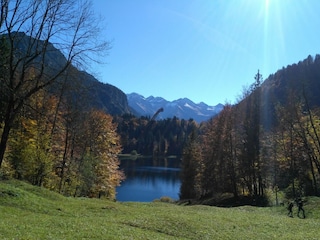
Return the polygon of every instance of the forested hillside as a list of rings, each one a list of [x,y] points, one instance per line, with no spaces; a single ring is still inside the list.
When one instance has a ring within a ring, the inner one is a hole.
[[[265,127],[270,126],[270,127],[277,124],[277,116],[275,110],[278,105],[286,106],[290,105],[290,102],[300,102],[305,111],[308,107],[312,109],[319,108],[320,104],[320,99],[319,95],[320,89],[320,54],[313,57],[309,55],[306,59],[300,61],[296,64],[289,65],[276,72],[275,74],[271,74],[261,85],[261,107],[263,111],[262,122]]]
[[[121,143],[123,147],[123,153],[130,153],[134,152],[145,155],[155,155],[160,156],[177,155],[181,155],[183,148],[187,141],[188,137],[192,131],[199,131],[199,125],[193,120],[189,120],[179,119],[175,117],[156,121],[146,117],[142,117],[138,118],[132,115],[124,115],[113,118],[118,126],[117,130],[121,138]]]
[[[101,110],[111,115],[121,115],[130,113],[126,95],[119,89],[109,84],[100,82],[93,76],[84,71],[80,70],[71,64],[68,70],[64,75],[59,75],[56,80],[45,88],[48,93],[56,95],[64,94],[64,92],[70,92],[76,98],[82,100],[83,108],[89,109],[93,108]],[[56,74],[61,68],[67,64],[67,60],[60,50],[57,49],[54,45],[49,42],[46,48],[46,55],[44,59],[40,59],[36,57],[32,64],[35,64],[34,68],[39,68],[35,65],[41,65],[43,61],[48,67],[44,69],[51,75]],[[38,45],[38,48],[45,48],[45,42],[39,39],[36,39],[29,36],[22,32],[15,32],[10,37],[6,34],[0,36],[4,41],[11,41],[15,52],[19,52],[21,54],[30,54],[28,49],[33,45]]]
[[[188,145],[184,150],[182,183],[181,190],[181,198],[202,198],[215,196],[223,194],[228,194],[236,200],[243,196],[250,196],[252,204],[265,204],[267,196],[266,192],[283,190],[288,198],[294,198],[309,195],[319,195],[320,167],[320,130],[319,126],[320,118],[319,106],[320,72],[320,58],[318,54],[315,58],[310,56],[305,60],[282,69],[262,82],[262,75],[258,72],[255,76],[255,82],[243,93],[243,97],[233,106],[227,105],[219,115],[207,122],[202,134],[198,136],[193,135]]]

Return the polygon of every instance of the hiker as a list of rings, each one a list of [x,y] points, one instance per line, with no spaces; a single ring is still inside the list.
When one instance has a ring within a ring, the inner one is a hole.
[[[290,202],[287,208],[288,210],[288,214],[286,214],[290,217],[293,217],[293,214],[292,210],[294,205],[293,206],[293,202]]]
[[[303,202],[301,198],[297,199],[298,212],[297,216],[298,215],[299,218],[300,216],[300,210],[302,213],[303,218],[305,218],[305,212],[303,208]]]

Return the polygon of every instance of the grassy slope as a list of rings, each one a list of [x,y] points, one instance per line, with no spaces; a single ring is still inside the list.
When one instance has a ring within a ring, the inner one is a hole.
[[[320,215],[320,198],[309,198],[305,207],[307,219],[292,218],[286,217],[286,211],[285,207],[263,208],[257,208],[248,206],[233,208],[221,208],[205,206],[182,206],[165,203],[121,203],[95,199],[77,198],[66,198],[42,188],[34,187],[18,181],[1,181],[0,186],[0,239],[319,239]]]

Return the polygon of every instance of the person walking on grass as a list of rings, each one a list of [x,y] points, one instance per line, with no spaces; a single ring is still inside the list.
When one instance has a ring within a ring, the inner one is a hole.
[[[298,214],[297,214],[299,218],[300,216],[300,212],[302,212],[302,217],[305,218],[305,212],[303,208],[303,202],[301,198],[297,199],[296,201],[298,208]]]
[[[294,205],[293,206],[293,202],[290,202],[287,208],[288,210],[288,214],[286,214],[290,217],[293,217],[293,214],[292,210]]]

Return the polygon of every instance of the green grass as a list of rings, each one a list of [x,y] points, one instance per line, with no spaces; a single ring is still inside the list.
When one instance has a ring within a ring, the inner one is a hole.
[[[185,206],[161,202],[145,203],[137,203],[133,202],[123,203],[97,199],[77,198],[67,198],[42,188],[36,187],[17,181],[1,181],[0,186],[0,239],[238,239],[319,239],[320,219],[320,198],[309,198],[305,206],[307,218],[301,219],[295,216],[291,218],[287,217],[285,207],[269,207],[261,208],[248,206],[232,208],[222,208],[198,205],[192,206]]]

